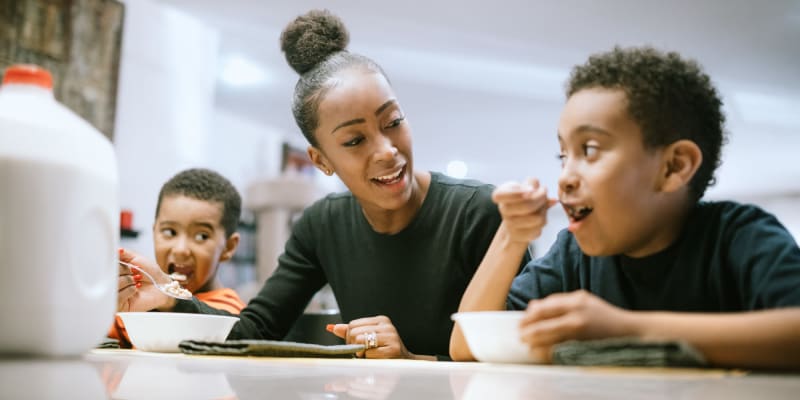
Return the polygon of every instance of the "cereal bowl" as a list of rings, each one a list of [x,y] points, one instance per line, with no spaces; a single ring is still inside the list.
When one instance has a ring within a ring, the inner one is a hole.
[[[485,362],[508,363],[539,363],[543,361],[530,353],[528,346],[520,341],[519,324],[524,312],[520,311],[479,311],[477,312],[461,312],[452,315],[452,319],[457,322],[460,327],[470,351],[477,360]]]
[[[192,340],[220,342],[225,340],[233,326],[240,318],[229,316],[185,313],[155,312],[118,312],[124,323],[129,337],[135,348],[143,351],[162,352],[179,352],[178,344],[184,340]]]

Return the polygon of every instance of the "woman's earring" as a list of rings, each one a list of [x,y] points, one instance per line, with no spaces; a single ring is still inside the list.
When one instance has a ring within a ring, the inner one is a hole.
[[[331,176],[332,175],[332,171],[329,169],[325,169],[324,173],[329,176]]]

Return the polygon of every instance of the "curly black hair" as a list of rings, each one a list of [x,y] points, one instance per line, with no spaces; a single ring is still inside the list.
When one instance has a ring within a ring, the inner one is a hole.
[[[330,86],[329,79],[340,71],[353,67],[360,67],[366,70],[382,74],[388,80],[387,76],[379,65],[367,57],[346,51],[349,40],[349,33],[341,20],[327,10],[311,10],[289,23],[280,36],[281,48],[289,65],[301,76],[295,87],[292,109],[296,123],[307,140],[313,146],[318,145],[313,133],[318,124],[318,107]]]
[[[652,149],[662,147],[685,138],[696,143],[702,151],[703,160],[697,172],[690,182],[690,195],[694,201],[701,199],[706,189],[715,183],[714,173],[721,162],[720,155],[722,146],[727,140],[724,128],[725,117],[722,110],[722,101],[710,78],[696,61],[683,58],[676,52],[662,52],[651,47],[625,48],[616,47],[611,51],[592,55],[586,63],[575,67],[571,73],[566,89],[567,98],[581,90],[596,87],[624,90],[628,101],[628,112],[641,128],[646,148]]]
[[[241,212],[241,198],[236,188],[226,178],[211,170],[202,168],[192,168],[180,172],[168,180],[162,187],[159,194],[156,211],[156,218],[158,217],[162,200],[166,197],[176,195],[184,196],[203,201],[218,202],[223,205],[221,224],[225,230],[226,238],[236,232]]]

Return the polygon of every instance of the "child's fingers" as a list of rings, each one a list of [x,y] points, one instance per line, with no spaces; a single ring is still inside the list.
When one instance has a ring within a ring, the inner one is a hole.
[[[522,199],[515,201],[506,201],[498,203],[498,209],[504,218],[518,216],[532,215],[546,209],[549,200],[545,197],[536,197],[538,198],[526,199]]]
[[[519,198],[523,198],[528,193],[532,192],[536,188],[524,183],[512,182],[508,182],[499,186],[493,191],[492,196],[493,201],[497,202],[502,201],[507,201]]]
[[[522,233],[523,232],[529,232],[531,235],[536,233],[531,230],[539,230],[546,224],[546,217],[542,216],[541,217],[519,216],[512,216],[504,219],[507,223],[506,229],[508,229],[512,232]]]
[[[492,195],[492,200],[498,204],[510,202],[528,201],[534,199],[543,198],[547,199],[547,188],[543,185],[540,184],[538,180],[533,179],[526,183],[522,183],[510,182],[502,185],[495,190]]]
[[[529,324],[552,318],[558,317],[567,313],[575,307],[569,299],[558,295],[561,293],[557,293],[542,299],[533,300],[529,303],[525,313],[520,324]]]
[[[573,339],[576,335],[571,323],[569,321],[569,316],[558,317],[540,321],[533,324],[522,325],[520,329],[520,339],[525,343],[533,347],[551,346],[567,340]]]
[[[529,178],[526,180],[526,184],[529,186],[534,189],[538,189],[540,186],[540,182],[538,179],[534,178]]]

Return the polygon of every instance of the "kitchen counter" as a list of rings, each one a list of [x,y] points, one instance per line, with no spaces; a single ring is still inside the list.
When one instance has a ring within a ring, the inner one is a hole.
[[[530,398],[543,399],[627,398],[670,399],[705,399],[714,398],[737,399],[759,398],[768,399],[796,399],[800,389],[800,374],[761,374],[732,370],[697,370],[687,369],[570,367],[392,360],[275,358],[200,356],[140,352],[134,350],[93,350],[81,358],[72,360],[0,359],[0,399],[39,399],[273,399],[484,399],[497,400]]]

